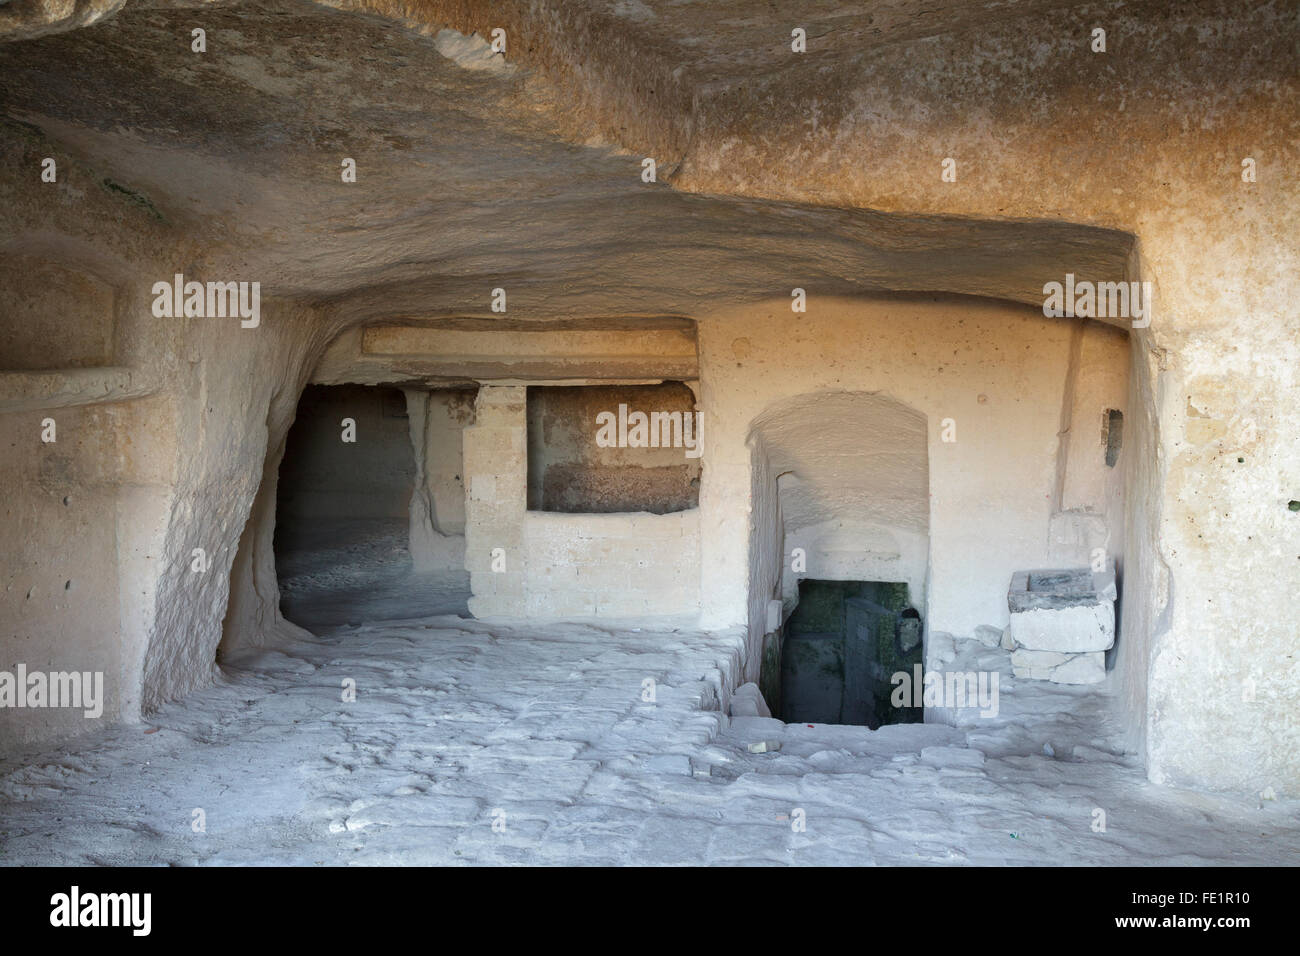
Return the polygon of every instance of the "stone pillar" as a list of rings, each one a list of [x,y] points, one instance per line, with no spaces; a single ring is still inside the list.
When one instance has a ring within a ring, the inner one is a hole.
[[[466,568],[469,572],[472,595],[468,607],[475,617],[523,617],[525,568],[523,525],[527,506],[526,395],[523,386],[481,386],[476,399],[476,423],[463,431],[464,473],[468,481],[466,504]]]
[[[446,568],[445,549],[442,538],[434,528],[432,501],[428,486],[427,471],[428,444],[427,439],[427,426],[430,395],[426,389],[404,389],[409,423],[409,429],[416,469],[409,514],[409,546],[413,570],[420,573]]]

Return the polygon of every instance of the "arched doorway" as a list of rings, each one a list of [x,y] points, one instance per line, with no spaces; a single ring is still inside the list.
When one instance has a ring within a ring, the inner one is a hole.
[[[753,481],[753,530],[750,543],[750,630],[763,640],[763,692],[785,719],[876,725],[920,719],[920,713],[888,708],[889,673],[922,661],[922,610],[925,606],[929,558],[929,473],[926,416],[884,394],[853,391],[824,391],[798,395],[778,402],[754,419],[749,436]]]

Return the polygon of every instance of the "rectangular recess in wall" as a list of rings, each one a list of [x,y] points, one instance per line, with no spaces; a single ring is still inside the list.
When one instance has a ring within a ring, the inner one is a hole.
[[[1105,435],[1105,462],[1108,467],[1114,467],[1117,462],[1121,448],[1122,440],[1123,415],[1122,411],[1111,409],[1106,412]]]
[[[590,386],[536,386],[527,389],[528,509],[535,511],[574,513],[671,513],[697,507],[700,470],[698,418],[693,391],[680,381],[654,385]]]
[[[0,301],[4,301],[5,321],[0,324],[0,370],[14,372],[67,370],[109,366],[113,360],[115,290],[87,270],[67,267],[44,257],[5,253],[0,256]]]

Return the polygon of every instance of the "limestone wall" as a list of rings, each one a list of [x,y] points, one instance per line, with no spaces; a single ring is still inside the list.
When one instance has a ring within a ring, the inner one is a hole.
[[[813,408],[843,393],[878,393],[924,416],[929,471],[915,476],[926,512],[920,526],[890,528],[888,518],[877,518],[874,530],[831,506],[824,521],[805,523],[810,577],[908,581],[915,600],[924,595],[927,628],[968,636],[981,624],[1004,627],[1008,616],[1006,595],[1013,571],[1050,565],[1055,556],[1051,536],[1063,406],[1092,426],[1064,467],[1068,488],[1097,488],[1075,504],[1104,526],[1109,518],[1101,418],[1105,407],[1126,405],[1109,383],[1126,379],[1123,340],[1109,330],[1050,318],[1019,307],[960,300],[817,301],[792,320],[788,301],[712,313],[701,319],[701,377],[708,443],[702,490],[702,591],[706,621],[753,624],[758,600],[749,590],[753,535],[761,535],[760,555],[771,550],[771,533],[758,526],[772,520],[771,502],[751,498],[751,450],[745,442],[751,423],[795,397],[812,396]],[[862,433],[863,469],[872,455],[898,454],[882,434]],[[847,449],[823,447],[812,434],[805,448],[810,457],[837,457]],[[1066,387],[1075,335],[1082,337],[1073,389]],[[762,559],[754,572],[761,589],[770,585],[772,570]],[[797,533],[784,542],[785,563],[799,539]],[[852,456],[835,466],[852,479]],[[827,412],[826,435],[841,416]],[[893,458],[900,473],[908,468],[906,457]],[[947,419],[956,441],[943,441]],[[891,497],[884,511],[906,507]]]
[[[410,438],[416,467],[413,490],[409,502],[410,552],[415,571],[463,570],[465,556],[465,481],[463,475],[463,430],[473,419],[474,391],[465,389],[429,391],[425,389],[408,388],[404,390],[409,417]]]
[[[466,565],[471,577],[470,612],[479,617],[615,617],[689,613],[699,608],[699,512],[695,509],[666,514],[566,514],[527,511],[526,389],[516,386],[482,386],[477,395],[475,424],[464,431],[464,455],[467,478]]]
[[[169,505],[172,463],[161,448],[140,441],[146,430],[174,419],[171,403],[157,399],[0,413],[0,444],[19,453],[6,455],[0,465],[0,482],[7,491],[0,521],[0,578],[6,582],[0,609],[0,670],[14,676],[20,665],[29,673],[68,672],[93,675],[102,690],[94,706],[99,712],[88,720],[84,708],[68,707],[27,709],[8,699],[0,709],[0,753],[131,716],[139,705],[144,644],[141,623],[147,620],[147,598]]]
[[[524,540],[528,573],[525,608],[529,617],[634,617],[693,613],[699,608],[699,511],[694,509],[663,515],[644,513],[626,514],[568,515],[531,512],[526,516]]]
[[[760,689],[770,707],[779,703],[780,679],[776,669],[778,644],[775,635],[783,622],[785,614],[775,619],[769,613],[769,604],[782,598],[783,569],[787,566],[785,528],[780,505],[779,480],[773,468],[769,451],[760,432],[752,431],[748,437],[751,464],[748,527],[748,587],[746,615],[748,629],[745,648],[744,673],[768,676],[768,683]],[[765,652],[773,657],[765,674],[762,657]]]

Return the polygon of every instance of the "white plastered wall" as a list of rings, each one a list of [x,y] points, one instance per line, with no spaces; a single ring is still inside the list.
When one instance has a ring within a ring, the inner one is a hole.
[[[1067,396],[1074,322],[1045,318],[1032,309],[984,300],[911,298],[860,300],[812,297],[807,314],[792,314],[788,299],[718,311],[700,318],[702,405],[705,412],[705,467],[701,490],[702,619],[707,626],[746,624],[749,594],[751,449],[745,444],[751,422],[771,407],[804,393],[877,392],[926,416],[929,465],[929,583],[924,611],[929,629],[970,636],[978,625],[1006,626],[1006,590],[1013,571],[1049,565],[1063,408],[1094,392],[1110,407],[1124,408],[1111,388],[1091,386],[1097,369],[1128,363],[1122,347],[1093,347],[1093,339],[1112,341],[1109,330],[1086,326],[1073,391]],[[1095,448],[1070,458],[1068,488],[1108,487],[1085,473],[1106,469],[1098,430]],[[757,647],[751,645],[746,677],[757,677]],[[1105,516],[1105,500],[1087,504]],[[942,440],[949,420],[956,441]],[[785,541],[786,558],[797,542]]]
[[[417,572],[459,570],[465,566],[465,487],[462,455],[463,431],[473,415],[473,394],[464,390],[434,390],[408,388],[403,390],[406,398],[410,435],[416,467],[414,487],[409,503],[410,549],[413,566]]]
[[[470,612],[481,618],[635,617],[694,613],[699,609],[699,509],[664,514],[570,514],[527,511],[526,389],[521,386],[481,386],[477,397],[475,424],[464,430],[464,466],[468,481],[466,501],[466,565],[471,581]]]

